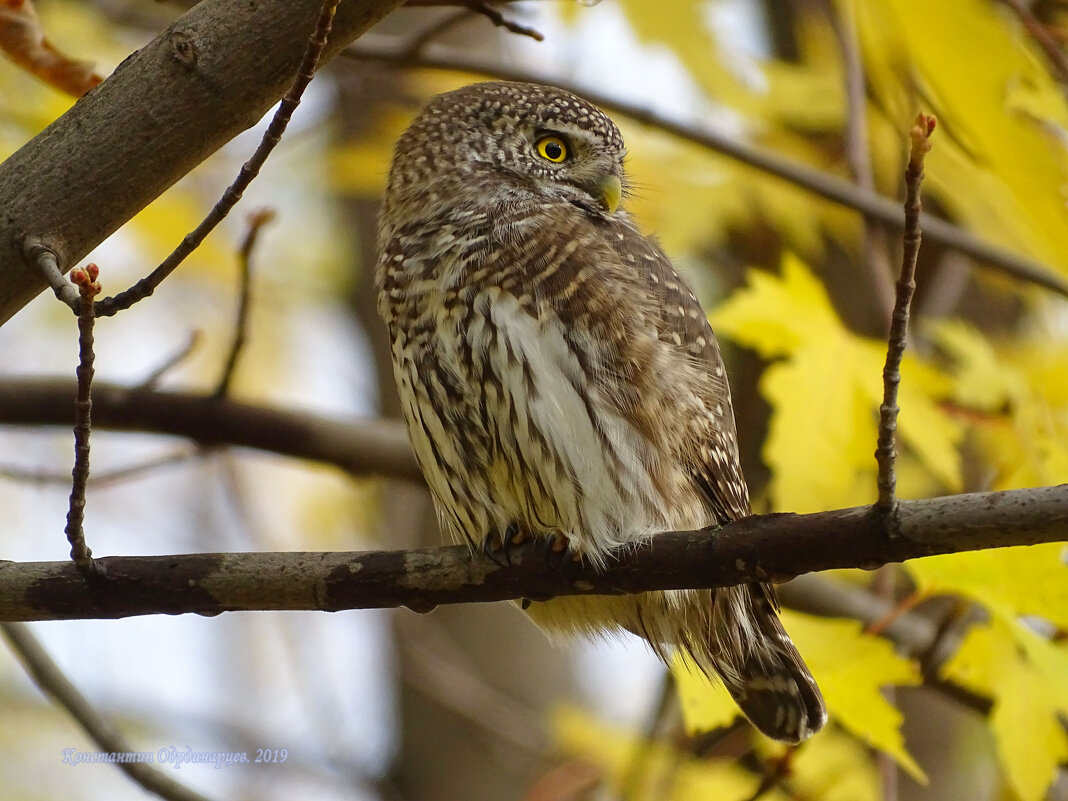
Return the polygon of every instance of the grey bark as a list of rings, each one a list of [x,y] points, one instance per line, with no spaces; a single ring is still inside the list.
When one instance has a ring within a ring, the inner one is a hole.
[[[203,0],[145,47],[131,55],[107,78],[46,129],[0,165],[0,325],[47,287],[24,258],[26,243],[37,242],[54,252],[65,271],[185,174],[236,135],[256,123],[290,86],[319,12],[320,0]],[[323,60],[330,58],[399,4],[403,0],[346,0],[340,6]]]
[[[804,515],[778,514],[748,517],[718,529],[658,534],[650,545],[618,554],[618,561],[599,573],[573,562],[551,566],[537,543],[514,549],[506,566],[461,546],[386,552],[196,554],[152,557],[109,557],[98,560],[107,574],[101,579],[85,578],[71,562],[0,563],[0,621],[111,618],[148,614],[212,614],[240,610],[338,610],[404,606],[423,613],[443,604],[472,603],[524,598],[537,601],[565,595],[634,593],[654,590],[727,586],[752,581],[783,581],[814,571],[852,567],[871,569],[912,558],[980,549],[1068,540],[1068,485],[957,496],[901,502],[892,528],[872,506]]]

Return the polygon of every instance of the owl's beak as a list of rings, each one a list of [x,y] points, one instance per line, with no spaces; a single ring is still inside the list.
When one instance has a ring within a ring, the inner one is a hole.
[[[601,179],[596,186],[599,193],[603,208],[610,214],[614,213],[618,207],[621,199],[622,191],[622,186],[621,179],[614,174],[610,174]]]

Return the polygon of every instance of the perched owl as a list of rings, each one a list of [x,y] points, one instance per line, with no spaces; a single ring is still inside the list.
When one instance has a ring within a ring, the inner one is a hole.
[[[540,539],[554,552],[601,567],[614,550],[645,542],[659,532],[722,524],[749,514],[748,490],[741,471],[729,387],[717,342],[696,297],[655,242],[643,236],[619,205],[625,192],[624,145],[618,129],[604,113],[578,97],[552,87],[488,81],[433,98],[397,143],[379,226],[378,307],[389,329],[396,380],[415,453],[432,493],[443,530],[457,541],[500,549],[527,538]],[[655,592],[626,596],[561,598],[528,605],[528,613],[538,625],[555,634],[628,630],[646,639],[659,656],[681,648],[710,676],[719,676],[748,718],[769,737],[796,743],[816,732],[827,718],[821,693],[778,619],[772,587],[757,583],[725,589]]]

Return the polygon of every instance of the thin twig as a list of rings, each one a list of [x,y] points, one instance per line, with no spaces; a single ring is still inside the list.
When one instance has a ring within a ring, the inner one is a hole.
[[[544,35],[537,30],[508,19],[488,1],[476,0],[409,0],[407,7],[422,6],[462,6],[474,13],[487,17],[494,25],[504,28],[510,32],[529,37],[538,41],[544,41]]]
[[[25,247],[25,254],[28,262],[35,264],[40,273],[48,283],[57,298],[68,306],[77,314],[80,308],[81,297],[78,289],[74,286],[64,277],[56,256],[49,248],[38,242],[28,242]]]
[[[76,372],[78,385],[75,407],[74,437],[75,441],[75,460],[72,472],[72,484],[65,533],[71,547],[70,557],[84,575],[101,574],[101,569],[92,558],[92,552],[85,542],[83,524],[89,468],[92,399],[91,390],[95,370],[94,335],[94,299],[101,289],[98,279],[99,268],[90,262],[84,269],[71,270],[71,280],[80,293],[80,309],[78,317],[79,337],[79,364]]]
[[[866,116],[867,103],[864,70],[852,4],[847,2],[836,5],[838,13],[831,12],[839,38],[845,69],[847,105],[848,110],[844,140],[846,157],[858,188],[875,194],[875,187],[870,155]],[[863,216],[864,224],[864,239],[861,257],[870,279],[882,318],[888,326],[894,301],[894,292],[884,224],[866,212]]]
[[[622,795],[624,799],[636,799],[641,797],[651,760],[652,753],[660,728],[673,708],[676,689],[673,673],[669,669],[663,676],[656,704],[645,728],[643,735],[635,747],[624,774]]]
[[[138,384],[136,388],[149,390],[154,389],[163,377],[167,373],[187,358],[199,343],[201,335],[199,330],[193,330],[189,334],[185,343],[168,356],[158,365]]]
[[[213,395],[217,397],[223,397],[228,393],[237,364],[245,342],[247,329],[251,295],[251,255],[257,241],[261,229],[275,217],[275,211],[265,207],[249,214],[247,219],[248,228],[238,253],[240,272],[240,288],[238,310],[234,328],[234,335],[223,370]]]
[[[920,216],[922,205],[920,196],[924,159],[931,146],[929,138],[936,124],[935,117],[921,113],[910,131],[911,145],[909,162],[906,171],[905,231],[903,240],[904,248],[901,274],[896,286],[897,292],[888,340],[887,357],[883,372],[884,395],[880,410],[878,443],[875,455],[878,463],[878,510],[885,515],[891,515],[896,508],[895,441],[898,411],[897,399],[900,380],[900,367],[905,348],[911,300],[915,289],[915,272],[921,237]]]
[[[0,627],[10,646],[41,691],[65,709],[102,752],[119,755],[132,753],[136,750],[112,726],[77,689],[34,637],[28,626],[18,623],[0,623]],[[145,790],[169,801],[208,801],[205,797],[178,783],[146,762],[116,761],[116,766]]]
[[[537,30],[508,19],[499,11],[491,6],[489,2],[472,2],[471,7],[474,11],[486,17],[495,25],[516,34],[526,36],[538,41],[544,41],[544,35]]]
[[[887,590],[887,581],[876,581],[872,593],[892,606],[884,616],[872,622],[865,627],[865,633],[873,636],[880,635],[893,623],[904,614],[908,613],[916,606],[924,600],[924,596],[918,593],[911,593],[898,602],[894,603],[892,593]],[[886,565],[876,573],[877,580],[884,576],[892,576],[894,571],[888,571],[894,565]]]
[[[646,108],[574,83],[561,76],[553,76],[550,81],[557,86],[580,95],[596,105],[726,156],[761,171],[779,178],[834,203],[858,211],[899,230],[905,228],[900,205],[894,201],[858,187],[851,182],[739,141],[729,135],[665,117]],[[545,83],[546,75],[521,68],[513,63],[504,64],[435,43],[427,47],[415,58],[406,57],[403,47],[374,45],[373,41],[385,38],[364,35],[357,46],[350,46],[341,52],[346,58],[390,64],[400,67],[435,69],[475,73],[506,80]],[[1046,266],[1022,255],[982,241],[969,232],[947,221],[924,214],[921,219],[925,236],[930,240],[971,256],[977,264],[1068,297],[1068,283]]]
[[[137,478],[160,469],[180,464],[204,455],[204,448],[194,448],[190,450],[183,450],[108,471],[99,471],[89,476],[88,486],[100,487]],[[69,474],[50,471],[32,470],[11,465],[0,465],[0,478],[34,484],[56,484],[70,482]]]
[[[798,749],[797,745],[788,748],[780,757],[770,760],[768,764],[770,769],[764,776],[754,793],[745,800],[747,801],[756,801],[781,785],[790,774],[791,770],[791,761]]]
[[[1068,85],[1068,58],[1062,50],[1060,45],[1041,22],[1036,19],[1029,9],[1018,0],[1002,0],[1017,16],[1023,26],[1045,53],[1062,87]]]
[[[883,801],[899,801],[899,769],[895,759],[884,750],[877,750],[874,757],[881,784]],[[898,565],[885,565],[873,575],[872,588],[876,596],[888,602],[893,602],[895,595],[895,582],[898,570]],[[897,618],[919,602],[919,596],[915,593],[897,606],[893,612],[889,615],[865,628],[866,634],[879,634]],[[898,694],[894,686],[886,686],[881,689],[884,699],[896,707]]]
[[[266,160],[277,145],[313,76],[332,26],[335,13],[340,0],[324,0],[314,32],[309,40],[293,84],[282,100],[253,155],[242,167],[237,177],[204,219],[152,273],[118,295],[100,301],[97,305],[97,316],[110,316],[150,296],[164,279],[168,277],[203,241],[206,237],[228,214],[240,199],[243,193],[257,176]]]
[[[405,50],[405,58],[416,58],[421,50],[436,38],[474,16],[474,12],[468,8],[461,8],[445,16],[416,35],[410,40]]]

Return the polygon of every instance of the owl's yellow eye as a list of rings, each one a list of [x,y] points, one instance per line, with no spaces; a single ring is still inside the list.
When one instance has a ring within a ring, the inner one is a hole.
[[[569,154],[567,145],[565,141],[559,137],[555,136],[545,136],[538,140],[535,145],[538,153],[544,158],[555,163],[561,163],[567,158]]]

